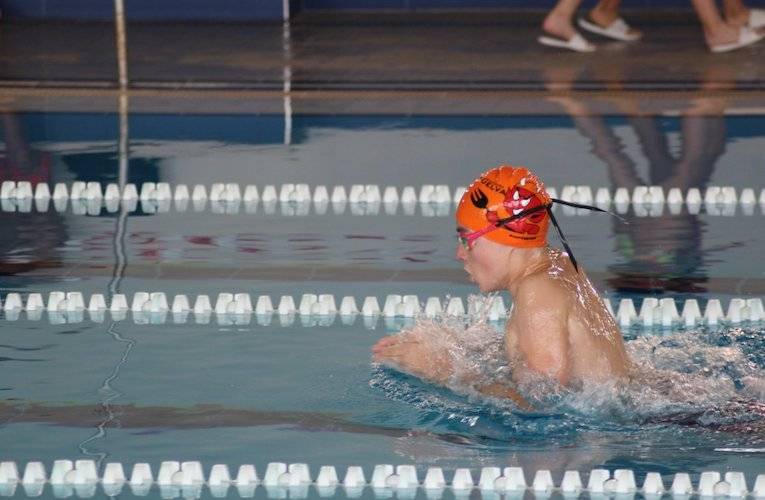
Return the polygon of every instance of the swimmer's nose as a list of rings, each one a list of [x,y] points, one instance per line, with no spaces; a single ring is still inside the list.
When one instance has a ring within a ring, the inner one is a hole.
[[[455,258],[463,263],[466,259],[467,253],[463,246],[460,242],[457,242],[456,247],[456,249]]]

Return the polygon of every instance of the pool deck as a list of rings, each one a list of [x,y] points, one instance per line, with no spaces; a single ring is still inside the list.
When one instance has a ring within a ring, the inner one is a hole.
[[[765,102],[765,42],[730,54],[710,54],[705,47],[698,22],[690,11],[626,12],[624,16],[646,33],[643,41],[631,44],[589,38],[600,46],[595,54],[580,54],[543,47],[535,41],[543,12],[483,12],[452,13],[301,13],[285,28],[279,23],[132,23],[127,26],[127,62],[131,111],[283,112],[286,89],[295,113],[364,113],[368,112],[421,113],[549,113],[561,111],[555,103],[535,103],[533,97],[574,94],[594,102],[590,111],[625,113],[621,105],[612,103],[614,96],[643,100],[642,113],[685,107],[697,97],[722,96],[741,108],[761,108]],[[114,28],[108,23],[4,21],[0,33],[0,105],[16,110],[114,110],[116,106],[118,72]]]

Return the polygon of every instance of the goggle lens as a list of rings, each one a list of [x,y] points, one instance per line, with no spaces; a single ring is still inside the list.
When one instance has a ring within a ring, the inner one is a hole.
[[[472,243],[469,238],[466,237],[461,234],[458,234],[457,237],[458,242],[462,245],[463,248],[467,251],[471,250],[472,246]]]

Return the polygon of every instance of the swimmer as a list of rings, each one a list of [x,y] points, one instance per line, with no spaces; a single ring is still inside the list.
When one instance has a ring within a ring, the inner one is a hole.
[[[505,329],[504,348],[508,363],[513,367],[510,381],[481,385],[478,375],[457,381],[487,396],[512,399],[523,409],[532,409],[516,388],[541,376],[567,387],[576,387],[589,382],[605,382],[627,378],[630,366],[620,331],[583,269],[578,266],[571,253],[551,248],[546,240],[550,221],[558,228],[550,208],[553,201],[536,175],[524,167],[500,166],[484,173],[469,186],[459,203],[456,214],[457,238],[456,256],[470,277],[484,293],[507,290],[513,298],[513,308]],[[373,361],[388,365],[437,384],[453,382],[454,369],[449,354],[415,331],[385,337],[372,346]]]

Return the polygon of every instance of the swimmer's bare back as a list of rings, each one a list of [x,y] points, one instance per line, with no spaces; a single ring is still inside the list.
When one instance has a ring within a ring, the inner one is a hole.
[[[565,253],[550,248],[535,261],[535,271],[528,274],[511,288],[515,307],[506,328],[506,346],[508,359],[520,359],[522,367],[556,380],[564,386],[587,381],[602,382],[624,377],[628,374],[629,363],[620,331],[581,266],[576,271]]]
[[[513,297],[514,306],[506,327],[505,352],[507,360],[513,367],[513,379],[501,384],[481,384],[479,376],[459,381],[461,385],[473,388],[484,395],[513,400],[523,409],[532,408],[516,388],[527,373],[543,375],[567,387],[588,381],[604,382],[627,376],[629,364],[620,331],[581,267],[577,271],[564,253],[548,248],[527,252],[528,259],[523,262],[522,277],[509,282],[508,290]],[[410,331],[382,338],[372,349],[374,360],[440,385],[446,385],[454,373],[449,354],[443,344],[437,346],[431,339]]]

